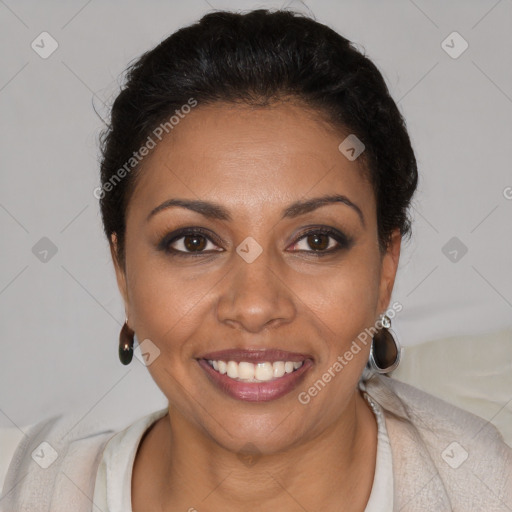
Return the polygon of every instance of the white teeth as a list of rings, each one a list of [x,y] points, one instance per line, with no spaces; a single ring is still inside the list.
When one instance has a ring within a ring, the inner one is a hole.
[[[266,382],[281,377],[298,369],[303,365],[303,361],[299,362],[284,361],[268,362],[261,362],[254,364],[250,362],[242,361],[238,363],[234,361],[230,361],[226,362],[221,360],[218,361],[208,360],[209,365],[215,370],[222,374],[227,374],[227,376],[233,379],[246,382]]]
[[[253,363],[247,362],[240,362],[238,365],[238,373],[237,377],[241,379],[253,379],[255,375],[255,368]]]
[[[273,377],[273,368],[272,363],[268,362],[264,362],[262,363],[258,363],[255,368],[254,378],[260,381],[270,381]]]
[[[273,374],[275,378],[277,378],[282,377],[285,373],[285,363],[281,361],[278,361],[273,363]]]
[[[238,363],[237,363],[233,361],[229,361],[227,364],[227,376],[234,379],[238,378]]]

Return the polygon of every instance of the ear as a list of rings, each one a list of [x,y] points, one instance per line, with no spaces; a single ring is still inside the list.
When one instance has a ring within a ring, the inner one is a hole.
[[[126,279],[126,275],[125,271],[121,266],[117,256],[118,245],[117,242],[117,237],[116,233],[113,233],[109,242],[111,254],[114,266],[118,287],[123,299],[125,307],[126,317],[128,317],[129,303],[127,289]]]
[[[381,272],[379,294],[378,312],[381,313],[385,311],[389,306],[399,261],[401,242],[401,234],[398,228],[393,231],[390,243],[386,251],[381,258]]]

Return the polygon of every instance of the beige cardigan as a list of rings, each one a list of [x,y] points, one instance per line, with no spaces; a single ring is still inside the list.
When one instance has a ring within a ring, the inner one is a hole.
[[[496,428],[484,420],[408,385],[388,377],[375,375],[361,383],[361,388],[383,408],[393,456],[395,511],[408,512],[446,512],[450,511],[471,512],[512,511],[512,450],[503,440]],[[105,444],[117,432],[82,422],[73,428],[79,418],[63,415],[35,424],[17,447],[7,473],[3,493],[0,499],[0,512],[86,512],[97,511],[92,502],[96,474]],[[43,469],[32,459],[31,454],[45,440],[59,455],[48,468]]]

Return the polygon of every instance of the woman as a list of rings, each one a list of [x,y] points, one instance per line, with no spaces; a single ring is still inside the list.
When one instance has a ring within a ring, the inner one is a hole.
[[[308,510],[340,511],[512,510],[512,453],[494,427],[477,417],[386,376],[400,363],[400,348],[389,327],[402,305],[390,302],[403,238],[410,234],[408,208],[418,181],[416,163],[404,122],[376,66],[339,34],[308,18],[288,12],[257,10],[244,15],[218,11],[175,33],[131,65],[125,86],[112,107],[111,123],[102,140],[101,187],[96,190],[126,315],[119,346],[121,362],[130,364],[135,336],[150,374],[169,401],[169,407],[153,413],[117,433],[59,417],[37,424],[17,449],[6,478],[2,503],[5,510],[199,511]]]

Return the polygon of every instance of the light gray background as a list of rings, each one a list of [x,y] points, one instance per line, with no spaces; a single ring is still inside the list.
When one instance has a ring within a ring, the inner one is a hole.
[[[405,346],[452,335],[485,333],[512,326],[512,177],[510,157],[512,131],[512,1],[419,1],[341,1],[265,2],[209,0],[135,2],[131,1],[0,1],[0,39],[2,58],[0,73],[1,144],[0,225],[2,236],[0,256],[0,426],[25,425],[57,413],[80,410],[85,417],[107,418],[118,427],[167,403],[142,364],[135,359],[129,367],[122,366],[117,358],[118,333],[125,318],[93,190],[99,183],[97,138],[102,125],[92,106],[105,118],[127,64],[180,27],[193,22],[213,8],[238,9],[286,5],[306,13],[309,7],[316,17],[359,45],[382,71],[392,93],[406,119],[419,165],[420,185],[414,204],[414,237],[403,249],[393,298],[405,306],[392,325]],[[60,46],[48,59],[42,59],[30,46],[43,30],[49,32]],[[470,44],[467,50],[455,60],[446,53],[441,43],[455,30]],[[31,250],[42,237],[49,237],[59,251],[44,263]],[[469,251],[454,263],[441,249],[455,235]]]

